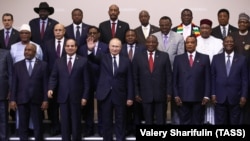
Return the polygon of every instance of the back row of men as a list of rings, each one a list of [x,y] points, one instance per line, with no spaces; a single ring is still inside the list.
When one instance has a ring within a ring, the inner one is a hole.
[[[238,29],[228,24],[229,18],[229,12],[225,9],[221,9],[218,13],[218,18],[220,25],[212,29],[212,22],[208,19],[202,19],[199,26],[192,23],[192,11],[188,9],[184,9],[181,14],[182,23],[174,28],[172,28],[171,18],[164,16],[159,19],[159,27],[149,24],[150,17],[148,12],[144,10],[140,12],[139,18],[142,25],[134,30],[130,30],[128,23],[118,20],[119,8],[117,5],[110,5],[109,10],[110,20],[100,23],[99,28],[82,23],[83,13],[80,9],[73,9],[72,14],[73,24],[66,27],[54,20],[47,17],[54,13],[54,8],[49,6],[45,1],[33,10],[39,14],[39,18],[31,20],[29,24],[22,25],[19,31],[12,28],[13,18],[12,14],[4,14],[2,18],[4,26],[4,29],[0,31],[0,42],[1,48],[10,50],[13,62],[16,63],[26,58],[25,54],[27,45],[31,43],[36,46],[36,57],[48,63],[49,73],[51,75],[57,58],[60,58],[66,54],[74,53],[74,49],[63,49],[77,45],[77,54],[87,57],[91,52],[95,55],[109,52],[113,55],[117,55],[120,51],[116,46],[120,47],[123,43],[122,51],[126,56],[132,60],[136,57],[137,52],[145,50],[153,53],[156,49],[162,52],[167,52],[167,54],[162,55],[155,53],[147,56],[153,56],[148,66],[155,65],[152,67],[157,73],[152,76],[151,83],[147,83],[147,77],[139,80],[138,76],[142,75],[143,65],[144,60],[139,57],[132,63],[139,67],[133,67],[135,77],[139,84],[144,84],[136,89],[135,102],[129,101],[135,99],[129,94],[127,104],[130,108],[123,109],[118,105],[123,104],[124,99],[116,96],[109,97],[115,106],[118,114],[116,118],[118,124],[116,130],[117,139],[124,140],[124,128],[120,129],[124,124],[124,109],[126,112],[127,121],[126,128],[128,133],[134,132],[135,125],[140,123],[143,118],[147,124],[152,124],[154,120],[153,113],[156,112],[156,124],[164,124],[166,119],[166,102],[162,96],[166,96],[167,101],[171,101],[172,92],[169,88],[174,84],[174,96],[171,105],[172,124],[200,124],[204,117],[196,115],[203,115],[198,102],[201,96],[190,96],[189,92],[193,94],[200,93],[204,93],[202,101],[202,105],[208,105],[205,116],[205,123],[232,124],[239,124],[239,116],[230,118],[226,118],[231,116],[226,116],[228,104],[235,105],[228,99],[220,103],[217,113],[224,113],[214,121],[213,103],[217,103],[216,97],[210,97],[211,93],[203,91],[203,82],[207,84],[209,80],[205,79],[204,73],[210,72],[209,69],[202,69],[208,67],[212,61],[213,56],[223,52],[223,48],[222,39],[228,35],[232,35],[232,38],[228,37],[224,39],[224,48],[228,46],[228,54],[232,54],[232,49],[238,53],[246,56],[249,65],[250,46],[249,16],[244,13],[239,14]],[[86,126],[84,132],[84,136],[89,136],[94,134],[94,94],[96,90],[100,73],[98,59],[92,59],[90,54],[90,67],[89,73],[91,83],[88,96],[83,98],[89,99],[87,103],[83,100],[81,105],[85,105],[83,112],[84,120],[86,120]],[[51,135],[58,134],[62,128],[63,138],[67,140],[69,131],[67,130],[69,126],[64,124],[61,129],[59,119],[59,102],[61,107],[66,106],[63,112],[64,116],[61,120],[69,121],[68,117],[64,115],[72,115],[78,118],[77,113],[68,113],[67,105],[63,105],[65,98],[56,98],[50,99],[49,118],[52,122]],[[110,140],[112,118],[103,118],[104,116],[111,115],[112,111],[105,96],[98,94],[98,133],[107,140]],[[244,79],[248,78],[245,71],[244,65],[240,66],[242,60],[235,57],[231,57],[231,64],[236,61],[239,65],[237,68],[242,68],[242,73],[236,73],[237,79],[227,80],[231,82],[243,82],[240,84],[231,84],[244,87],[244,88],[237,87],[236,93],[243,91],[238,102],[240,106],[245,105],[246,99],[248,94],[245,87],[247,83]],[[107,84],[112,82],[113,93],[117,93],[115,84],[119,84],[118,91],[128,91],[123,88],[131,88],[131,84],[125,84],[118,79],[113,81],[108,78],[103,80],[102,85]],[[192,70],[198,65],[201,70],[189,72],[184,67],[184,60],[175,58],[176,54],[177,56],[185,53],[194,55],[189,58]],[[75,139],[79,138],[78,124],[79,120],[75,120],[76,122],[72,124],[76,127],[72,134]],[[239,115],[239,107],[234,109],[230,108],[232,115]],[[48,92],[49,97],[56,96],[55,93],[64,93],[62,89],[61,92]],[[25,130],[20,130],[21,138],[26,139]],[[68,42],[71,44],[66,44],[66,39],[74,39],[77,43]],[[244,118],[242,124],[249,124],[249,118]],[[3,95],[2,100],[6,100],[9,90],[6,90],[6,95]],[[226,97],[238,101],[234,93],[232,96]],[[37,125],[35,125],[37,138],[40,138],[38,132]],[[166,61],[156,63],[158,57]],[[209,55],[209,59],[202,59],[206,57],[198,53]],[[183,85],[188,88],[182,89],[182,82],[191,86]],[[169,83],[172,78],[172,70],[174,80],[173,84]],[[192,77],[195,79],[184,82],[187,78]],[[117,60],[120,69],[122,65],[119,61],[122,57]],[[189,94],[187,97],[177,93],[185,93]],[[107,95],[114,95],[109,90]],[[20,114],[26,112],[24,107]],[[191,35],[197,37],[197,39],[192,37],[186,38]],[[12,108],[15,109],[16,105],[12,103]],[[195,102],[195,105],[190,105],[190,102]],[[41,107],[46,110],[46,104]],[[249,113],[250,108],[244,108]],[[192,90],[199,91],[204,92],[192,92]],[[102,113],[104,107],[106,113]],[[26,127],[22,121],[22,127]],[[191,90],[187,89],[196,86]],[[16,101],[12,96],[11,100]],[[155,68],[160,68],[157,72]],[[226,85],[231,89],[231,85]],[[33,122],[36,117],[32,117]],[[182,105],[183,108],[177,108]],[[109,41],[114,38],[113,42]],[[201,76],[197,77],[200,72]],[[4,85],[5,89],[9,88]],[[183,77],[181,73],[185,73]],[[211,102],[207,101],[211,98]],[[189,113],[197,113],[193,115]],[[151,97],[153,93],[155,96]]]

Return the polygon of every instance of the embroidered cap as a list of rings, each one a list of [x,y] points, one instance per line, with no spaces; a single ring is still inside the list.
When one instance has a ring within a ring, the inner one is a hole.
[[[203,19],[200,21],[200,25],[205,24],[210,25],[208,26],[212,27],[212,21],[208,19]]]

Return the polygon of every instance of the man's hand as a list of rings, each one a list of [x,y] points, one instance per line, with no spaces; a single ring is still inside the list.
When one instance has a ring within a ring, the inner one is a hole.
[[[10,108],[11,109],[15,111],[16,111],[17,107],[17,105],[15,101],[11,101],[9,104]]]
[[[54,91],[50,90],[48,92],[48,98],[53,98],[53,92]]]
[[[41,107],[42,111],[49,109],[48,108],[48,102],[47,101],[43,101]]]
[[[93,51],[95,47],[96,42],[95,44],[94,39],[92,36],[89,36],[87,39],[87,46],[89,51]]]
[[[127,100],[127,104],[126,102],[127,106],[132,106],[133,104],[133,100]]]

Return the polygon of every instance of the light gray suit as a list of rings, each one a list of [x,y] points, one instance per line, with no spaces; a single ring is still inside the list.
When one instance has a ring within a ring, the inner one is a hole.
[[[184,40],[183,36],[173,31],[169,31],[169,36],[167,44],[167,47],[164,46],[163,36],[161,31],[154,33],[153,36],[154,34],[157,38],[159,43],[158,46],[158,50],[165,52],[167,52],[169,55],[170,61],[172,66],[173,66],[173,62],[176,55],[183,54],[185,52],[184,45]]]
[[[158,50],[165,52],[167,52],[169,55],[170,60],[172,68],[173,68],[173,65],[174,59],[176,55],[183,54],[185,52],[184,43],[184,39],[182,35],[180,34],[170,30],[168,34],[168,36],[167,47],[165,47],[163,39],[163,35],[161,31],[157,32],[152,35],[155,35],[157,38],[159,43],[158,46]],[[180,123],[179,118],[179,116],[177,112],[177,107],[174,101],[174,99],[172,99],[171,104],[171,112],[172,124],[176,124],[178,125]]]

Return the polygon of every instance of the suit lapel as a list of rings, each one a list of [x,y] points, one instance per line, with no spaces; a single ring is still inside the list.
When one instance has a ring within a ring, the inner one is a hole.
[[[37,58],[34,63],[34,65],[31,75],[32,77],[36,72],[38,69],[39,71],[39,66],[40,62]],[[27,71],[28,73],[28,70]]]
[[[234,71],[235,67],[236,64],[238,59],[238,56],[235,52],[234,55],[231,66],[229,74],[230,77],[230,74]]]

